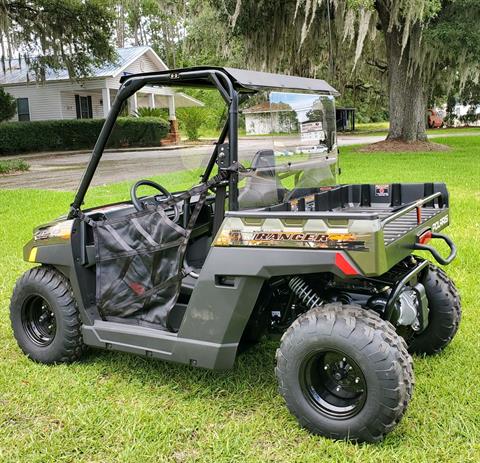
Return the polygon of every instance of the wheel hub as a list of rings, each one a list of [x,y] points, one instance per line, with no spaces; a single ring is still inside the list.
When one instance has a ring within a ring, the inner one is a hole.
[[[301,370],[301,380],[302,388],[306,397],[319,412],[330,417],[341,419],[349,418],[357,414],[363,407],[366,397],[366,382],[362,372],[353,359],[337,351],[325,350],[312,355],[305,361]]]
[[[33,295],[23,303],[21,317],[25,333],[30,341],[39,346],[44,347],[50,344],[54,339],[56,331],[56,320],[55,315],[47,301],[39,295]]]

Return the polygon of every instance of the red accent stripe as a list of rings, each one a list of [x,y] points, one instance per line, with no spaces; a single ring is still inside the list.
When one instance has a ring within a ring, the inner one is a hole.
[[[432,233],[430,230],[425,232],[419,237],[418,242],[418,243],[423,244],[425,244],[429,242],[432,238]]]
[[[341,253],[336,253],[335,260],[335,265],[346,275],[358,275],[359,273],[348,261]]]

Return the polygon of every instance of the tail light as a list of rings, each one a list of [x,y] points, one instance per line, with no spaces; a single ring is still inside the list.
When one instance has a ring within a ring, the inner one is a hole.
[[[424,244],[428,243],[432,238],[432,232],[429,230],[420,235],[417,241],[418,243],[423,245]]]

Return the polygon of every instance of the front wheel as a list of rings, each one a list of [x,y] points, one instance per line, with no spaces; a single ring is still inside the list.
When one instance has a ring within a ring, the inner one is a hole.
[[[300,316],[284,334],[276,356],[277,362],[276,373],[280,393],[285,400],[287,406],[302,426],[314,433],[335,439],[345,439],[361,442],[377,442],[395,427],[403,415],[412,395],[414,381],[412,360],[403,339],[397,335],[392,325],[382,320],[375,314],[362,309],[358,306],[335,303],[313,309]]]
[[[66,363],[71,362],[79,358],[85,348],[81,332],[81,324],[78,311],[69,282],[63,275],[52,267],[40,266],[27,271],[17,282],[11,299],[10,310],[11,323],[14,335],[21,350],[30,358],[35,361],[48,364],[53,363]]]

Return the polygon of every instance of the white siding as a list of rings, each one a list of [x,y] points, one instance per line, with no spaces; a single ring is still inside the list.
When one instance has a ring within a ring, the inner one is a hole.
[[[256,135],[269,134],[273,132],[280,132],[285,131],[281,124],[279,120],[278,113],[272,112],[269,113],[266,112],[262,113],[246,113],[245,117],[246,135]]]
[[[62,119],[76,119],[76,110],[75,97],[75,93],[71,92],[61,92]]]
[[[30,120],[35,121],[35,120],[62,119],[61,112],[60,96],[58,90],[49,85],[42,86],[33,84],[27,85],[4,87],[5,91],[12,95],[15,98],[28,98],[30,114]],[[17,114],[13,120],[18,120]]]
[[[93,117],[103,117],[103,107],[101,103],[101,88],[105,86],[105,79],[90,79],[81,83],[66,81],[48,82],[44,84],[37,84],[33,83],[11,86],[6,86],[3,88],[15,98],[28,98],[29,102],[30,116],[30,120],[72,119],[76,118],[75,98],[75,94],[92,96],[92,103]],[[17,116],[12,120],[18,120]]]
[[[92,112],[94,118],[103,118],[103,110],[101,90],[105,85],[105,79],[90,79],[80,83],[66,81],[68,82],[58,82],[50,84],[56,86],[60,94],[61,104],[61,118],[66,119],[75,119],[76,117],[75,95],[88,96],[92,96]]]
[[[152,72],[165,70],[166,68],[161,67],[158,63],[153,61],[148,55],[149,54],[145,53],[138,59],[124,69],[124,72],[132,73]]]
[[[61,92],[62,119],[76,119],[77,115],[76,114],[75,95],[77,94],[81,96],[91,96],[92,100],[92,112],[93,118],[103,118],[103,111],[102,96],[101,91],[96,92],[80,91],[70,91],[68,92]]]
[[[133,74],[145,72],[149,72],[162,71],[167,69],[155,60],[155,61],[149,56],[147,52],[128,66],[116,77],[108,79],[108,84],[109,88],[120,88],[120,78],[124,73]]]

